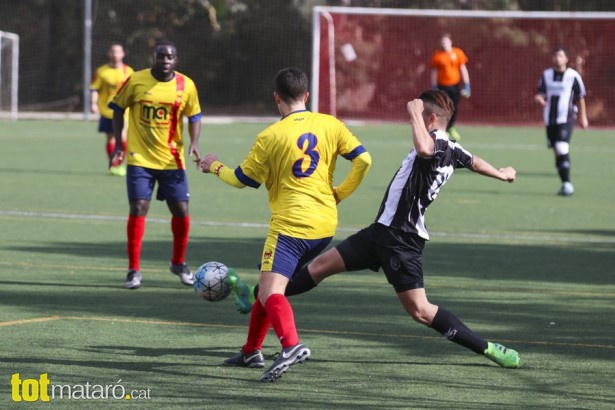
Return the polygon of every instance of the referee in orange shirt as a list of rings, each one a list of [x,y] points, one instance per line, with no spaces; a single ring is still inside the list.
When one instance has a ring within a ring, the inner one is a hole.
[[[431,60],[431,81],[433,89],[445,91],[449,96],[453,102],[455,109],[448,123],[446,132],[451,140],[458,141],[461,137],[454,126],[458,112],[458,108],[461,97],[469,98],[471,93],[470,84],[469,73],[466,66],[468,59],[465,53],[459,47],[453,47],[450,33],[443,33],[440,38],[440,48],[433,53]]]

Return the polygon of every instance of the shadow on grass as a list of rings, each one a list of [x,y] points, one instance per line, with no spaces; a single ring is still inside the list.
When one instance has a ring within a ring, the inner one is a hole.
[[[517,280],[524,285],[529,282],[542,280],[569,283],[596,284],[615,283],[615,276],[611,275],[612,267],[615,262],[615,254],[610,243],[586,243],[558,245],[516,244],[507,245],[477,244],[456,244],[431,241],[427,243],[423,257],[424,270],[426,279],[431,275],[475,278],[480,280],[490,278]],[[194,269],[202,263],[213,260],[222,262],[238,270],[258,271],[264,238],[220,238],[201,237],[190,239],[187,262]],[[96,243],[70,242],[50,242],[45,245],[19,246],[7,246],[7,250],[29,254],[40,254],[43,261],[46,254],[65,255],[70,258],[76,258],[126,261],[126,245],[122,242]],[[144,241],[141,262],[146,264],[159,262],[161,269],[166,271],[171,255],[172,245],[170,241]],[[615,236],[615,230],[593,231],[572,231],[578,233],[590,233],[594,235]],[[104,286],[104,284],[93,284],[76,281],[65,286]],[[80,264],[78,259],[71,259],[70,265]],[[334,240],[331,247],[339,242]]]
[[[600,236],[611,237],[615,237],[615,229],[591,229],[593,230],[585,229],[574,229],[552,230],[546,230],[542,229],[540,230],[536,230],[536,232],[549,232],[557,234],[564,234],[568,233],[573,234],[580,234]]]
[[[576,343],[580,340],[609,344],[613,334],[605,331],[599,325],[607,307],[612,305],[612,294],[600,295],[600,287],[614,284],[612,246],[588,244],[582,247],[474,244],[428,243],[424,256],[425,278],[431,300],[450,309],[471,327],[475,324],[487,327],[496,326],[484,337],[516,341],[547,340],[552,337]],[[204,302],[198,298],[190,287],[182,286],[168,271],[163,274],[145,272],[142,289],[130,291],[122,288],[123,280],[116,275],[107,282],[102,274],[66,277],[59,271],[51,275],[46,273],[44,285],[33,287],[31,275],[25,274],[0,283],[0,299],[4,306],[29,312],[40,312],[40,316],[115,317],[138,321],[157,321],[201,324],[215,327],[236,326],[241,335],[248,323],[248,316],[237,314],[231,297],[219,303]],[[307,337],[310,333],[331,334],[334,340],[360,340],[398,346],[403,350],[415,343],[415,338],[442,338],[439,334],[416,323],[403,311],[392,289],[381,272],[360,271],[347,273],[330,278],[311,292],[291,298],[298,326]],[[193,260],[196,253],[200,260],[220,260],[241,271],[255,272],[263,240],[259,238],[235,239],[213,238],[196,238],[191,241]],[[124,244],[50,243],[46,246],[16,247],[12,251],[45,254],[58,254],[73,258],[123,258]],[[160,262],[166,271],[170,243],[150,241],[142,258]],[[584,287],[595,285],[595,295],[583,296],[583,300],[592,300],[596,304],[586,303],[579,307],[579,297],[572,294],[577,284]],[[549,292],[549,284],[570,289],[570,295]],[[144,355],[175,354],[145,348],[137,351]],[[546,325],[552,321],[559,323],[557,328],[549,329]],[[430,288],[431,278],[437,278],[438,287]],[[591,357],[591,349],[584,354]]]
[[[237,269],[255,269],[260,262],[260,257],[264,243],[264,238],[229,239],[225,238],[192,238],[189,243],[187,255],[187,262],[194,268],[204,262],[214,260],[222,262]],[[64,242],[60,243],[52,242],[45,244],[39,244],[28,246],[7,246],[7,250],[17,252],[41,254],[43,258],[45,254],[64,255],[75,258],[90,258],[117,259],[121,261],[126,261],[126,242],[97,243],[75,242]],[[172,252],[172,238],[169,231],[169,239],[160,241],[152,240],[144,240],[142,249],[141,258],[141,263],[160,262],[164,266],[168,265]],[[71,263],[76,263],[73,259]]]

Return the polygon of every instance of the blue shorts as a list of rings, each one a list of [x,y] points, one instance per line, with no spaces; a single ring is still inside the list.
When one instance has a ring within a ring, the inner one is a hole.
[[[303,267],[307,263],[317,256],[330,244],[332,237],[328,237],[320,239],[303,239],[291,237],[270,231],[267,237],[262,256],[260,268],[261,271],[269,271],[281,274],[287,278],[292,279],[296,271]]]
[[[101,116],[99,121],[99,125],[98,130],[99,132],[112,133],[113,133],[113,124],[112,119],[106,118]]]
[[[188,201],[190,196],[189,191],[186,172],[182,169],[178,170],[156,170],[132,165],[128,165],[126,180],[128,197],[130,201],[139,200],[151,200],[152,195],[155,184],[158,183],[158,187],[156,199],[163,201],[175,202]]]

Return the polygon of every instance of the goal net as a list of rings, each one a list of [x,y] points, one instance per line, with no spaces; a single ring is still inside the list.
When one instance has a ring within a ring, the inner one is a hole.
[[[454,46],[460,47],[467,55],[472,93],[471,98],[462,100],[459,109],[458,123],[479,123],[538,124],[541,120],[541,108],[533,100],[541,72],[551,65],[551,52],[557,46],[564,46],[570,53],[570,65],[582,74],[588,93],[586,100],[590,125],[615,125],[615,88],[615,49],[612,45],[612,27],[615,20],[615,13],[573,13],[416,10],[335,7],[315,7],[313,13],[312,109],[350,119],[400,121],[407,119],[405,103],[431,87],[431,56],[439,46],[440,35],[445,32],[451,33]]]
[[[18,75],[19,39],[18,34],[0,31],[0,118],[6,118],[17,119],[18,108]]]

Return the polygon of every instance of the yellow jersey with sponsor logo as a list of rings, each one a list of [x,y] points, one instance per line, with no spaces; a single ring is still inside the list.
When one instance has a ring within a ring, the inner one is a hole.
[[[149,68],[134,73],[118,91],[111,104],[116,109],[130,109],[126,154],[127,164],[148,168],[162,170],[185,169],[183,126],[182,116],[187,116],[189,121],[200,121],[201,111],[196,86],[190,78],[176,71],[173,80],[166,82],[160,82],[153,77]]]
[[[112,100],[117,91],[120,87],[134,71],[130,66],[123,64],[117,68],[113,68],[106,64],[99,67],[96,71],[90,87],[90,89],[98,92],[99,96],[97,103],[99,110],[101,116],[108,119],[112,119],[113,115],[113,110],[107,106]]]
[[[307,239],[315,239],[333,236],[338,222],[336,202],[333,193],[333,176],[338,154],[350,160],[366,151],[359,141],[341,121],[332,116],[303,110],[292,113],[270,126],[258,135],[250,152],[244,161],[235,171],[235,175],[246,185],[256,187],[265,182],[268,193],[271,212],[270,230],[293,237]]]

